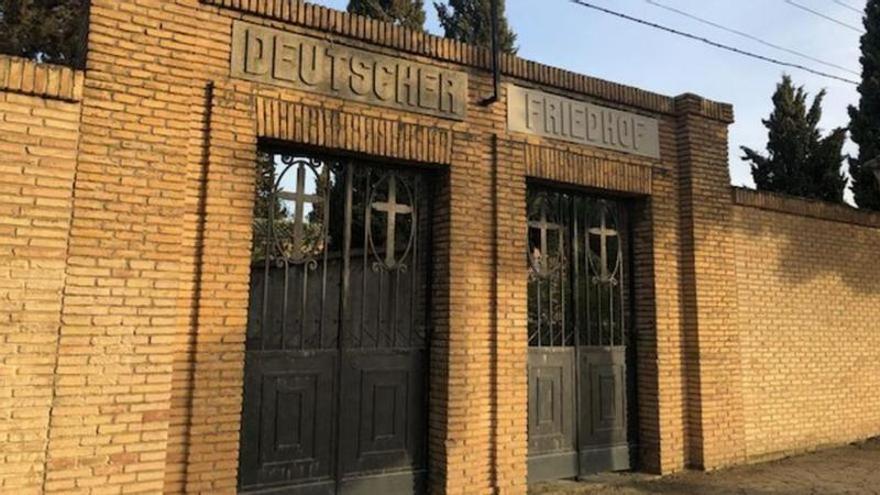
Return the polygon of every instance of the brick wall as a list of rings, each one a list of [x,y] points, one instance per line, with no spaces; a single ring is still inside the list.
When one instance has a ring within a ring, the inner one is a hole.
[[[823,445],[847,442],[880,434],[880,340],[880,263],[880,216],[847,208],[743,190],[735,190],[734,238],[736,251],[737,319],[742,350],[742,369],[746,451],[749,458],[758,459],[807,450]]]
[[[530,180],[584,188],[625,199],[631,205],[637,356],[639,459],[643,470],[666,473],[692,466],[714,468],[761,455],[876,434],[876,404],[862,385],[877,376],[876,343],[865,345],[866,324],[879,316],[869,260],[878,222],[847,211],[738,192],[735,206],[729,200],[726,127],[732,120],[731,107],[689,95],[671,98],[506,56],[501,61],[506,81],[658,118],[662,158],[652,159],[507,132],[505,86],[498,103],[488,107],[480,103],[492,90],[488,51],[294,0],[140,0],[136,2],[93,0],[87,76],[0,59],[0,114],[2,162],[0,212],[0,303],[11,308],[10,317],[0,314],[3,439],[2,489],[26,486],[32,492],[234,493],[237,475],[255,154],[260,140],[439,169],[435,227],[430,432],[431,489],[436,494],[525,494],[527,442],[526,186]],[[468,119],[458,122],[236,79],[229,76],[232,21],[241,20],[469,73]],[[807,327],[817,318],[828,326]]]
[[[49,418],[54,396],[54,384],[65,379],[55,374],[65,272],[65,265],[77,147],[83,74],[70,69],[36,64],[22,59],[0,56],[0,493],[40,493],[43,482]]]

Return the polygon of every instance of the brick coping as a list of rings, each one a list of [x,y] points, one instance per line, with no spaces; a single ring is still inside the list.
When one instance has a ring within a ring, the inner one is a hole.
[[[880,213],[857,209],[853,207],[816,200],[801,198],[775,193],[761,191],[740,187],[732,187],[732,196],[735,205],[772,211],[799,216],[876,228],[880,228]]]
[[[71,102],[81,101],[84,79],[84,72],[63,66],[48,64],[38,63],[28,59],[0,54],[0,91],[9,92]]]
[[[366,17],[298,0],[199,0],[203,4],[234,10],[239,12],[331,33],[357,40],[410,53],[485,70],[491,70],[491,52],[487,49]],[[500,65],[502,74],[511,77],[653,112],[673,115],[679,112],[675,98],[620,84],[599,79],[532,61],[508,54],[501,54]],[[700,98],[701,104],[697,107],[701,116],[729,123],[733,123],[733,109],[731,105]]]

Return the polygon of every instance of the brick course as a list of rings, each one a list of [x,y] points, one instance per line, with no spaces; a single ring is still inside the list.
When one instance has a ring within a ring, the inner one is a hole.
[[[726,126],[734,119],[731,107],[692,95],[670,98],[504,55],[501,62],[505,81],[654,117],[661,123],[659,160],[507,132],[506,85],[496,105],[479,104],[492,90],[488,51],[295,0],[141,0],[130,2],[93,0],[86,73],[0,57],[0,116],[3,195],[0,200],[0,300],[11,316],[0,315],[2,452],[0,487],[36,493],[235,493],[248,294],[254,158],[260,143],[356,155],[438,170],[440,186],[436,197],[429,434],[432,494],[526,493],[527,418],[526,187],[530,181],[550,182],[627,199],[632,224],[638,414],[639,469],[664,474],[689,467],[711,469],[747,460],[880,433],[870,391],[878,360],[869,336],[880,298],[870,263],[880,225],[877,215],[729,188]],[[241,20],[468,73],[468,118],[459,122],[230,78],[231,22]]]

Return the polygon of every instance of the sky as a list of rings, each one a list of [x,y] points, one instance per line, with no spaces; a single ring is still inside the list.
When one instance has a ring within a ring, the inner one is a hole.
[[[848,125],[847,106],[859,102],[855,85],[752,59],[582,7],[568,0],[506,0],[507,20],[518,36],[519,56],[553,66],[671,96],[689,92],[734,105],[736,122],[730,128],[730,163],[732,184],[753,186],[749,165],[741,159],[741,145],[764,150],[768,132],[761,122],[772,110],[771,96],[783,73],[789,73],[797,85],[803,85],[811,96],[826,89],[821,126],[826,131]],[[861,11],[866,0],[653,0],[658,2],[833,64],[859,72],[859,32],[798,8],[792,3],[801,5],[850,26],[861,29],[861,15],[846,6]],[[644,0],[587,0],[594,4],[756,53],[857,80],[858,76],[788,53],[777,50],[660,8]],[[442,35],[435,10],[430,0],[426,2],[428,32]],[[316,3],[339,9],[346,8],[347,0],[312,0]],[[858,149],[849,141],[843,151],[855,154]]]

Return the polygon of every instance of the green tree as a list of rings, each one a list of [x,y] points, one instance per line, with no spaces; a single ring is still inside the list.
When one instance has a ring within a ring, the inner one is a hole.
[[[85,35],[87,27],[88,0],[0,0],[0,53],[29,58],[42,62],[62,64],[83,68],[85,59]]]
[[[850,124],[849,130],[851,138],[859,147],[858,157],[850,157],[849,162],[850,174],[852,178],[852,189],[856,203],[861,208],[871,209],[880,211],[880,190],[871,170],[864,166],[869,160],[880,157],[880,0],[869,0],[865,8],[864,24],[865,33],[861,38],[861,49],[862,81],[858,88],[860,95],[858,107],[849,106]]]
[[[349,0],[348,12],[365,16],[417,30],[424,30],[424,24],[426,15],[423,0]]]
[[[491,0],[448,0],[448,4],[435,3],[441,25],[444,29],[446,37],[468,43],[489,48],[491,44]],[[499,47],[501,51],[513,54],[517,53],[516,40],[516,35],[509,27],[504,11],[504,0],[498,0],[499,30]]]
[[[768,119],[762,121],[768,132],[767,156],[743,146],[744,158],[752,163],[752,174],[758,189],[768,191],[834,202],[842,202],[847,180],[840,169],[844,158],[841,150],[846,137],[846,130],[838,127],[824,138],[818,126],[822,115],[821,105],[825,94],[824,90],[814,98],[811,105],[807,107],[808,96],[803,87],[795,87],[789,76],[784,75],[772,98],[774,109]]]

